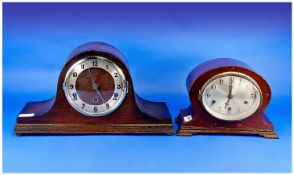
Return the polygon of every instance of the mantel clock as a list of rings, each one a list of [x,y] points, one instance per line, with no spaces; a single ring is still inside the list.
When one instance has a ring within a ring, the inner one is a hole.
[[[33,134],[173,134],[173,127],[171,117],[168,109],[165,103],[161,102],[153,102],[145,100],[138,96],[134,91],[133,84],[125,57],[114,47],[105,43],[97,42],[89,42],[73,50],[64,66],[59,78],[56,97],[45,101],[27,103],[18,116],[15,131],[16,135]]]
[[[177,134],[180,135],[189,135],[202,133],[205,134],[244,134],[259,135],[268,138],[278,138],[277,134],[274,131],[272,124],[263,112],[271,99],[271,90],[266,80],[247,65],[239,60],[227,58],[220,58],[218,59],[213,59],[199,65],[192,70],[187,79],[187,87],[189,94],[191,105],[187,108],[182,110],[176,120],[179,126]]]

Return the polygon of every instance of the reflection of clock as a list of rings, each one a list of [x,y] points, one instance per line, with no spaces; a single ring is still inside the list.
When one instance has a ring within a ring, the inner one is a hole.
[[[87,57],[77,62],[69,68],[64,81],[64,92],[67,99],[70,104],[78,111],[85,115],[97,117],[106,115],[112,112],[118,108],[121,104],[126,96],[127,88],[127,82],[124,75],[122,71],[116,64],[109,60],[103,57]]]
[[[178,135],[190,135],[200,133],[238,134],[249,134],[260,135],[269,138],[278,138],[274,131],[272,125],[263,112],[268,104],[271,97],[271,91],[269,86],[263,78],[244,63],[237,60],[226,58],[221,58],[208,61],[196,67],[189,75],[187,79],[187,86],[191,102],[191,106],[189,108],[182,110],[180,114],[177,118],[177,123],[179,124]]]
[[[97,42],[91,42],[83,45],[75,49],[70,55],[68,60],[60,74],[56,97],[46,101],[27,103],[18,116],[15,131],[16,135],[31,134],[173,134],[173,127],[171,117],[166,104],[161,102],[153,102],[145,100],[140,97],[134,92],[133,85],[128,66],[124,57],[118,50],[108,44]]]

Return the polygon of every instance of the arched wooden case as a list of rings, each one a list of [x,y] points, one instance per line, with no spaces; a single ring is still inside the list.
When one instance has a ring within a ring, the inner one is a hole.
[[[235,134],[258,135],[268,138],[278,138],[277,134],[274,131],[273,126],[264,113],[264,111],[268,104],[271,98],[271,90],[267,82],[262,77],[246,64],[238,60],[227,58],[217,58],[219,59],[214,59],[201,64],[193,69],[189,75],[186,82],[188,92],[191,104],[188,108],[181,110],[179,115],[176,119],[178,126],[177,136],[178,135],[207,134]],[[202,106],[199,97],[202,86],[212,77],[222,72],[239,72],[249,76],[255,80],[260,88],[263,100],[261,105],[257,111],[252,116],[240,121],[226,121],[220,120],[210,115]]]
[[[128,68],[126,60],[122,54],[115,48],[105,43],[97,42],[90,42],[92,43],[87,43],[73,50],[69,57],[60,74],[57,89],[56,97],[49,100],[38,102],[31,102],[27,103],[18,116],[14,131],[17,135],[32,134],[173,134],[173,127],[171,117],[168,109],[165,103],[161,102],[153,102],[145,100],[139,97],[134,91],[132,80]],[[86,116],[76,111],[67,101],[63,89],[63,83],[68,69],[79,60],[86,56],[102,56],[109,59],[119,66],[123,72],[128,83],[128,92],[121,106],[113,112],[105,116],[99,117],[94,117]]]

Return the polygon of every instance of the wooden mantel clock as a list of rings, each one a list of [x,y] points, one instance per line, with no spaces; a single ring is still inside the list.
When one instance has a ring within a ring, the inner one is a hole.
[[[133,85],[127,63],[123,55],[115,48],[105,43],[97,42],[89,42],[73,50],[60,75],[58,83],[56,97],[46,101],[27,103],[18,116],[16,125],[14,130],[17,135],[34,134],[173,134],[173,127],[171,117],[168,109],[165,103],[148,101],[141,98],[134,92]]]
[[[274,131],[273,126],[264,113],[264,111],[271,98],[271,90],[266,80],[244,63],[238,60],[227,58],[217,58],[201,64],[192,70],[187,79],[187,87],[191,103],[190,107],[182,110],[176,120],[179,126],[178,128],[177,135],[208,134],[240,134],[257,135],[269,138],[278,138],[277,134]]]

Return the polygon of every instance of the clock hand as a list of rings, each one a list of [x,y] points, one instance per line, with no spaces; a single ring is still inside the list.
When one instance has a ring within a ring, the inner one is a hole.
[[[225,110],[226,108],[229,104],[230,98],[228,98],[227,102],[225,104]]]
[[[105,99],[104,98],[98,89],[98,85],[96,89],[95,87],[96,92],[101,98],[103,101],[103,103],[105,103]]]
[[[226,108],[229,104],[229,102],[232,98],[233,97],[232,94],[232,90],[233,86],[232,83],[234,82],[230,81],[229,90],[229,95],[227,96],[228,98],[227,102],[225,104],[225,110]]]
[[[103,103],[105,103],[105,99],[104,98],[99,90],[99,88],[98,84],[96,84],[94,79],[92,78],[94,77],[91,72],[90,69],[88,69],[89,75],[91,79],[92,83],[93,90],[94,88],[96,92],[100,97],[103,101]]]

